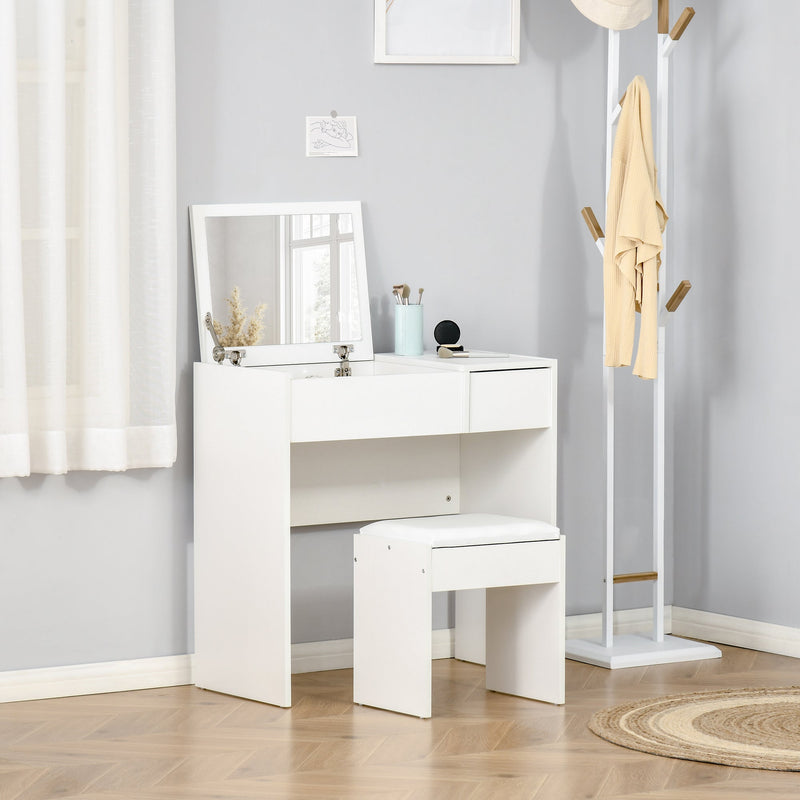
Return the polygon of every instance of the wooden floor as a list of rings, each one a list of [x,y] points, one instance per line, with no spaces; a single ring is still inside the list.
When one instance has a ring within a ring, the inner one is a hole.
[[[482,667],[451,660],[434,661],[434,718],[428,721],[352,705],[352,670],[297,675],[293,682],[294,708],[284,710],[189,687],[181,687],[0,705],[0,800],[48,800],[70,798],[89,800],[193,800],[268,798],[381,798],[387,800],[434,798],[569,800],[604,798],[696,800],[797,800],[800,796],[800,773],[781,773],[721,767],[640,754],[607,743],[587,731],[586,721],[595,709],[638,698],[724,687],[793,685],[800,683],[800,660],[726,647],[721,660],[610,671],[567,661],[567,705],[557,707],[484,691]]]

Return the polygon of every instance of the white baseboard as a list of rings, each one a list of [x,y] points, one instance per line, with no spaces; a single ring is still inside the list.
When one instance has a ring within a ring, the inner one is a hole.
[[[190,655],[174,656],[111,662],[96,663],[0,672],[0,702],[7,702],[135,690],[187,684],[192,682]]]
[[[328,670],[353,668],[353,639],[348,639],[296,644],[292,644],[292,674]],[[451,658],[454,654],[454,629],[449,629],[433,630],[432,651],[433,659]]]
[[[673,634],[754,650],[800,658],[800,629],[796,628],[690,609],[674,607],[672,611]]]
[[[664,631],[678,637],[682,636],[718,644],[723,644],[782,655],[800,658],[800,629],[702,611],[672,606],[665,606]],[[636,609],[616,611],[614,615],[614,632],[620,634],[648,631],[652,626],[652,611],[649,607]],[[600,613],[581,615],[574,615],[567,618],[567,639],[595,639],[600,637],[602,623]]]
[[[652,626],[653,613],[651,608],[636,608],[638,609],[620,610],[614,612],[614,632],[618,634],[638,633],[650,630]],[[568,616],[566,622],[566,639],[584,639],[599,638],[602,633],[602,616],[600,612],[588,614]],[[664,623],[665,633],[672,633],[672,606],[665,606]]]
[[[0,672],[0,703],[192,684],[192,654],[166,657]],[[667,606],[665,610],[665,631],[674,635],[800,658],[800,629],[689,609]],[[353,640],[345,639],[292,645],[292,672],[296,674],[353,667]],[[647,608],[615,611],[615,632],[622,634],[646,631],[651,624],[652,610]],[[599,638],[602,616],[597,613],[568,616],[566,623],[567,639]],[[452,657],[454,653],[454,630],[433,630],[433,655],[435,659]]]
[[[192,666],[193,655],[185,655],[112,662],[107,662],[0,672],[0,703],[156,688],[189,684],[193,683]],[[292,673],[300,673],[348,668],[353,666],[353,639],[292,644]],[[454,633],[452,629],[433,630],[432,652],[435,659],[452,657],[454,652]]]

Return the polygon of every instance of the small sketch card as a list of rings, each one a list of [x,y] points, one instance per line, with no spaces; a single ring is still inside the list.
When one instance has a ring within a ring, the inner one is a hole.
[[[306,118],[306,155],[310,157],[315,156],[358,156],[358,148],[356,117],[332,116],[315,116]]]

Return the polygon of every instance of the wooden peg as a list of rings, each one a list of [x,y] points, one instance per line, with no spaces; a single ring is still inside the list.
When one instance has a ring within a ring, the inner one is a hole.
[[[665,34],[669,32],[669,0],[658,0],[658,34]]]
[[[654,571],[647,572],[622,574],[613,575],[613,584],[623,583],[627,583],[645,581],[653,581],[658,579],[658,573]]]
[[[695,10],[691,7],[687,7],[683,11],[675,24],[669,34],[670,38],[674,41],[678,41],[691,21],[695,14]]]
[[[692,287],[691,283],[687,280],[682,280],[665,305],[667,311],[673,312],[677,309]]]
[[[580,212],[594,240],[597,241],[604,236],[602,228],[597,220],[595,215],[591,207],[584,207]]]

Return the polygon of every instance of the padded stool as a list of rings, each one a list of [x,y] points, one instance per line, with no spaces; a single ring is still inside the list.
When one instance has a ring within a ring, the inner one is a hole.
[[[537,520],[486,514],[464,514],[379,521],[363,527],[354,537],[354,702],[425,718],[431,717],[432,592],[486,588],[486,689],[559,704],[564,702],[565,597],[564,592],[564,540],[555,526]]]

